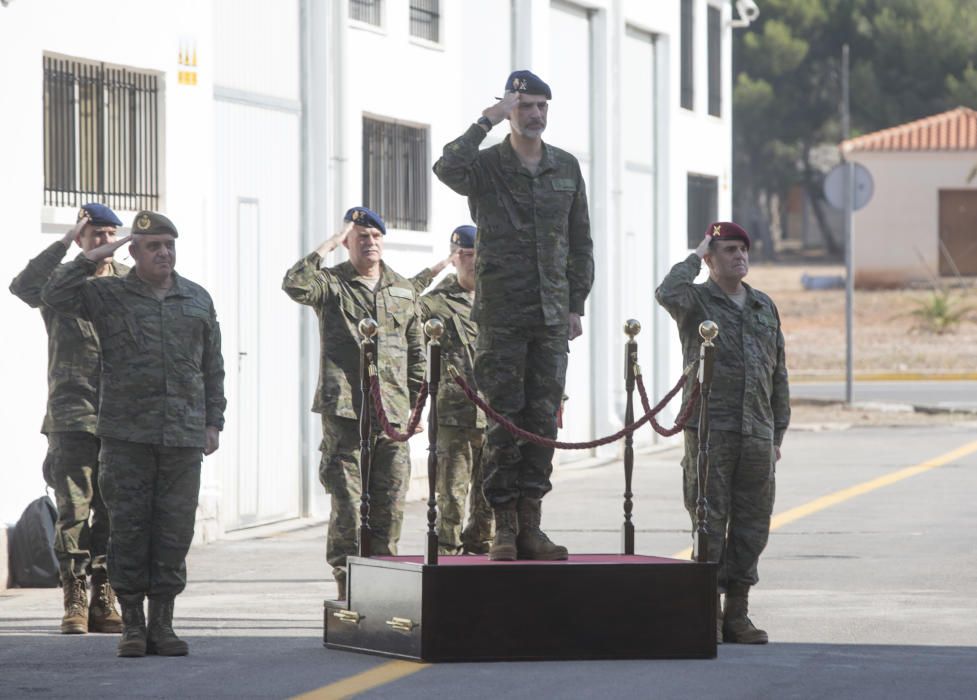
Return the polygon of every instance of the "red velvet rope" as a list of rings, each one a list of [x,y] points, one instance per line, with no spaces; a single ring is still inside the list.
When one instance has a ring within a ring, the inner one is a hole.
[[[641,374],[636,376],[636,382],[643,409],[650,418],[653,429],[660,435],[666,437],[674,435],[682,431],[690,418],[697,404],[700,392],[700,385],[696,382],[685,407],[677,418],[673,427],[668,429],[664,428],[656,421],[654,417],[668,401],[673,394],[669,395],[653,409],[649,408],[649,400],[643,382]],[[681,379],[679,386],[683,385],[686,375]]]
[[[406,428],[406,432],[399,432],[390,422],[384,409],[378,375],[372,374],[370,380],[370,393],[373,399],[375,411],[382,429],[389,438],[397,442],[405,442],[414,435],[421,418],[421,414],[428,397],[428,384],[425,380],[422,384],[417,399]]]
[[[588,449],[612,443],[635,431],[650,420],[657,426],[654,417],[678,392],[684,385],[688,375],[684,373],[673,389],[652,409],[645,407],[646,413],[640,419],[611,435],[591,441],[574,443],[554,440],[530,432],[519,427],[490,407],[465,381],[461,376],[454,377],[454,381],[458,384],[468,398],[486,413],[486,415],[516,437],[545,447],[570,450]],[[675,434],[684,427],[684,422],[681,427],[677,425],[670,434]],[[691,412],[688,407],[683,412],[686,422]],[[642,386],[638,375],[639,386]]]

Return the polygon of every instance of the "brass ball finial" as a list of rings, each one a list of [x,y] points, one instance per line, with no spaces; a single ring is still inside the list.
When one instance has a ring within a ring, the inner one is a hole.
[[[430,318],[424,325],[424,331],[427,337],[432,341],[439,341],[445,330],[443,322],[437,318]]]
[[[701,337],[705,342],[709,343],[719,334],[719,327],[714,321],[706,320],[699,324],[699,333]]]
[[[378,328],[378,324],[373,318],[364,318],[359,322],[358,326],[359,334],[366,339],[371,339],[377,334]]]
[[[641,323],[635,319],[628,319],[624,325],[624,332],[632,341],[635,336],[639,334],[641,330]]]

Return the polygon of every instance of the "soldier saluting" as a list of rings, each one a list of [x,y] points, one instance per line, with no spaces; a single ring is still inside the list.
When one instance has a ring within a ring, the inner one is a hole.
[[[65,634],[92,632],[117,633],[122,630],[122,621],[115,606],[115,597],[106,571],[106,554],[109,535],[109,518],[98,485],[98,456],[101,443],[95,433],[99,401],[100,359],[98,336],[90,321],[64,316],[42,303],[41,290],[74,242],[85,252],[115,241],[117,228],[123,224],[110,207],[92,202],[82,207],[77,222],[60,241],[53,243],[29,262],[27,266],[11,283],[10,291],[33,308],[40,309],[48,337],[48,403],[42,429],[48,440],[48,451],[44,464],[44,479],[55,492],[58,512],[54,547],[58,558],[64,605],[61,632]],[[94,277],[123,277],[130,269],[109,256],[98,263],[93,272]],[[91,574],[91,601],[86,601],[86,577]]]
[[[99,484],[111,518],[108,563],[110,580],[121,602],[124,630],[118,649],[118,656],[187,655],[189,646],[175,635],[172,626],[174,599],[186,586],[185,560],[193,535],[202,457],[218,450],[226,403],[223,388],[224,373],[220,331],[211,297],[203,287],[175,273],[177,228],[166,216],[144,210],[133,219],[132,235],[88,251],[56,271],[42,293],[43,301],[59,312],[92,321],[98,333],[102,350],[101,398],[96,431],[101,440]],[[129,251],[136,265],[125,277],[91,277],[99,263],[131,239]],[[144,597],[149,596],[148,628],[143,607]]]
[[[486,554],[492,537],[492,512],[482,492],[482,463],[486,422],[484,412],[471,403],[457,384],[447,380],[439,391],[438,400],[439,426],[437,440],[438,464],[437,483],[439,552],[443,554]],[[443,363],[454,368],[470,385],[474,385],[474,356],[479,327],[471,318],[475,281],[475,226],[463,225],[453,231],[450,238],[451,257],[421,272],[411,280],[419,292],[427,287],[449,261],[457,272],[448,275],[432,290],[420,297],[419,303],[422,322],[436,317],[444,322],[445,331],[441,341]],[[466,497],[469,501],[467,525],[463,528]]]
[[[322,416],[320,480],[332,500],[327,535],[327,561],[333,568],[339,599],[346,599],[346,557],[357,552],[358,505],[361,495],[358,416],[361,406],[358,321],[368,317],[378,321],[377,360],[385,409],[392,424],[405,425],[424,380],[425,362],[421,328],[417,318],[416,294],[411,284],[382,261],[386,230],[382,217],[365,207],[353,207],[344,215],[344,228],[290,268],[283,279],[283,289],[293,301],[313,307],[319,319],[321,353],[319,381],[312,410]],[[381,431],[375,418],[369,488],[371,508],[372,550],[375,555],[397,554],[410,469],[408,444],[391,440]],[[341,244],[348,250],[349,260],[333,267],[321,268],[323,257]]]
[[[581,335],[585,301],[593,283],[594,268],[586,192],[579,164],[572,155],[541,141],[547,122],[550,87],[530,71],[515,71],[506,81],[504,98],[486,109],[462,136],[446,145],[434,169],[439,179],[456,192],[468,197],[470,212],[477,226],[475,299],[471,317],[480,325],[474,369],[479,390],[494,409],[526,430],[555,439],[558,411],[565,386],[569,341]],[[484,492],[495,513],[496,534],[489,557],[496,560],[529,559],[566,559],[567,548],[552,543],[540,528],[542,499],[551,487],[553,449],[514,439],[502,426],[491,424],[486,435]],[[499,144],[480,151],[479,146],[492,128],[507,118],[511,133]]]

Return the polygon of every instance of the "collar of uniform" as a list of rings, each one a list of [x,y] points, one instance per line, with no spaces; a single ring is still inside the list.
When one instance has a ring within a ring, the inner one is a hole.
[[[732,303],[728,296],[710,276],[705,282],[705,286],[714,297],[727,300]],[[747,294],[746,300],[746,304],[753,306],[762,305],[762,301],[758,297],[754,289],[748,283],[742,282]]]
[[[337,269],[338,274],[347,281],[351,283],[361,276],[351,262],[347,260],[340,264]],[[379,283],[376,288],[377,291],[385,287],[390,286],[396,281],[395,273],[381,260],[381,274]]]
[[[141,295],[157,299],[152,287],[139,277],[134,266],[126,273],[122,279],[124,284],[128,290]],[[183,297],[190,296],[186,291],[180,277],[176,271],[172,271],[173,284],[167,291],[165,298],[173,296],[179,296]]]
[[[456,273],[450,273],[431,291],[450,295],[467,297],[468,293],[458,282]]]
[[[522,174],[529,176],[529,172],[525,169],[511,145],[510,139],[510,135],[506,135],[499,147],[500,155],[503,169],[508,172]],[[544,141],[542,144],[542,156],[540,161],[538,170],[535,177],[542,175],[553,167],[548,147]]]
[[[113,271],[113,276],[120,277],[125,277],[128,273],[130,269],[129,267],[115,260],[111,263]]]

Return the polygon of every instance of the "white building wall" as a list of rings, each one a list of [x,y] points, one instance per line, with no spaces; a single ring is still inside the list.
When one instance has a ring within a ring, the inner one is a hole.
[[[0,270],[8,280],[73,221],[74,209],[50,212],[42,209],[41,57],[44,50],[159,71],[164,75],[165,158],[162,206],[181,228],[179,269],[214,292],[225,336],[229,408],[222,450],[205,462],[204,497],[220,528],[244,524],[242,500],[270,490],[267,518],[288,517],[302,492],[301,513],[323,514],[325,503],[317,479],[318,419],[307,413],[316,376],[318,335],[310,312],[289,302],[278,287],[285,268],[336,230],[344,210],[362,199],[362,115],[428,126],[431,151],[428,166],[495,98],[512,68],[530,68],[552,83],[554,91],[546,140],[579,156],[588,181],[598,277],[585,319],[585,336],[572,344],[566,439],[582,440],[617,429],[623,412],[622,322],[630,316],[642,320],[641,361],[649,391],[658,396],[673,384],[682,367],[672,321],[655,306],[651,293],[671,264],[686,255],[686,176],[690,171],[719,177],[719,217],[729,216],[730,130],[730,32],[723,34],[723,118],[707,116],[705,0],[696,2],[696,109],[679,108],[679,0],[599,0],[552,4],[546,0],[443,0],[440,42],[434,44],[409,37],[408,2],[387,0],[381,29],[349,21],[346,2],[310,0],[276,4],[239,1],[134,3],[117,0],[35,0],[0,9],[0,60],[19,69],[2,72],[0,90],[18,97],[19,109],[0,114],[0,148],[17,167],[0,169],[0,192],[12,237]],[[18,331],[19,343],[1,348],[6,386],[20,399],[1,408],[4,430],[15,436],[0,492],[0,520],[11,521],[42,488],[39,469],[45,442],[37,432],[44,409],[45,341],[40,316],[9,295],[0,295],[0,310]],[[283,367],[275,393],[260,393],[259,467],[243,472],[238,345],[250,332],[239,322],[239,270],[254,265],[235,249],[238,239],[253,234],[260,263],[260,294],[248,300],[259,308],[259,363],[275,360]],[[390,265],[407,276],[448,254],[448,232],[470,219],[466,202],[431,177],[429,231],[390,231],[386,243]],[[197,45],[197,86],[177,84],[177,54],[181,42]],[[110,17],[119,30],[111,42],[90,43],[78,29],[94,17]],[[507,132],[504,123],[492,131],[484,146],[499,142]],[[426,442],[414,440],[415,465],[423,464]],[[299,474],[298,484],[280,479],[281,474]],[[651,432],[643,432],[638,443],[651,443]]]
[[[853,247],[856,284],[899,284],[915,281],[931,281],[934,276],[939,277],[939,190],[944,189],[965,189],[972,186],[967,180],[977,158],[975,152],[866,152],[853,153],[852,159],[869,169],[874,182],[874,193],[870,202],[853,216]]]

